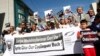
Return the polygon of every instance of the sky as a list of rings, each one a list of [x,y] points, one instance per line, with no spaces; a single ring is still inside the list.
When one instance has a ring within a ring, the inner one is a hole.
[[[85,13],[88,11],[91,3],[95,2],[95,0],[23,0],[29,7],[30,8],[35,12],[38,11],[40,17],[44,17],[44,11],[49,9],[53,9],[53,12],[56,13],[61,10],[63,10],[63,6],[71,5],[71,11],[75,13],[76,12],[76,8],[80,6],[82,6],[84,10]]]

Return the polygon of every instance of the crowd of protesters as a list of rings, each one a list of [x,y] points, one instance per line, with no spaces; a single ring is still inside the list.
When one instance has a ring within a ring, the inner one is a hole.
[[[22,33],[28,33],[37,31],[40,32],[38,31],[52,30],[62,28],[67,28],[73,26],[80,26],[80,22],[83,20],[86,20],[88,24],[88,26],[92,29],[90,30],[96,31],[100,31],[100,18],[99,20],[100,16],[99,14],[95,15],[94,11],[92,9],[88,9],[90,10],[86,13],[85,14],[82,7],[79,7],[76,9],[77,13],[75,13],[75,14],[70,11],[71,10],[66,9],[65,14],[64,14],[60,17],[58,18],[60,18],[58,21],[57,17],[53,16],[51,17],[53,18],[49,18],[52,16],[48,15],[46,15],[50,17],[46,19],[53,19],[53,21],[48,20],[50,21],[43,21],[40,19],[38,19],[38,23],[31,23],[27,22],[29,23],[25,22],[19,23],[18,27],[15,28],[13,25],[12,27],[10,23],[8,23],[6,24],[6,28],[5,29],[2,33],[2,37],[3,36],[6,34],[13,33],[11,32]]]
[[[13,25],[12,27],[10,23],[7,23],[6,26],[5,30],[3,30],[2,35],[3,38],[6,34],[13,34],[11,35],[18,34],[22,34],[34,32],[38,32],[52,30],[64,28],[66,28],[66,29],[74,26],[75,27],[79,27],[83,30],[86,30],[87,28],[91,30],[91,31],[95,31],[99,33],[97,33],[99,38],[100,36],[100,13],[99,13],[95,15],[94,11],[92,10],[94,9],[89,9],[87,13],[84,13],[84,9],[81,7],[79,7],[76,9],[77,13],[72,13],[70,10],[66,9],[65,14],[62,14],[60,18],[59,16],[60,19],[58,20],[56,16],[52,16],[48,15],[46,15],[50,17],[46,19],[53,19],[53,22],[52,20],[50,21],[51,20],[47,21],[43,21],[40,19],[38,19],[38,23],[28,23],[30,22],[26,23],[28,22],[23,22],[19,23],[19,26],[15,28]],[[87,49],[85,50],[83,47],[84,52],[86,52]],[[89,55],[84,55],[87,56]],[[95,56],[97,55],[92,55]],[[93,51],[92,53],[94,53]],[[86,54],[88,53],[86,53],[84,53]],[[90,56],[92,56],[91,54]],[[96,46],[96,43],[95,44]],[[96,51],[95,52],[96,54]]]

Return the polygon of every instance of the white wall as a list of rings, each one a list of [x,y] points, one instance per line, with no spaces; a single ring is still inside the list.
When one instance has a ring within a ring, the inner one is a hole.
[[[0,0],[0,13],[5,13],[5,16],[3,26],[3,30],[5,27],[5,23],[6,23],[10,22],[13,27],[14,25],[14,0]]]

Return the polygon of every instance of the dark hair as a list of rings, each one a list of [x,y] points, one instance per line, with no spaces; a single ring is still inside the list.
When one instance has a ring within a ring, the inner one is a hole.
[[[88,23],[87,20],[81,20],[80,23],[86,23],[87,24]]]
[[[32,25],[37,25],[37,23],[33,23]]]
[[[100,13],[100,8],[97,8],[97,12]]]
[[[96,14],[94,21],[99,19],[100,17],[100,13]]]
[[[89,11],[92,10],[94,13],[94,10],[92,9],[89,9],[87,13],[88,15],[89,13]],[[95,16],[95,13],[94,14]]]
[[[55,25],[54,22],[50,22],[50,25],[53,26]]]
[[[5,25],[6,27],[10,27],[10,23],[6,23]]]

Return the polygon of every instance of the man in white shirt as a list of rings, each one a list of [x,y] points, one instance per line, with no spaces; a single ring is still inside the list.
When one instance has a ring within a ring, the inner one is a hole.
[[[74,13],[74,18],[77,23],[80,23],[80,21],[86,19],[88,22],[90,19],[89,15],[84,13],[83,10],[83,8],[82,7],[78,7],[77,9],[77,13],[75,15]]]

